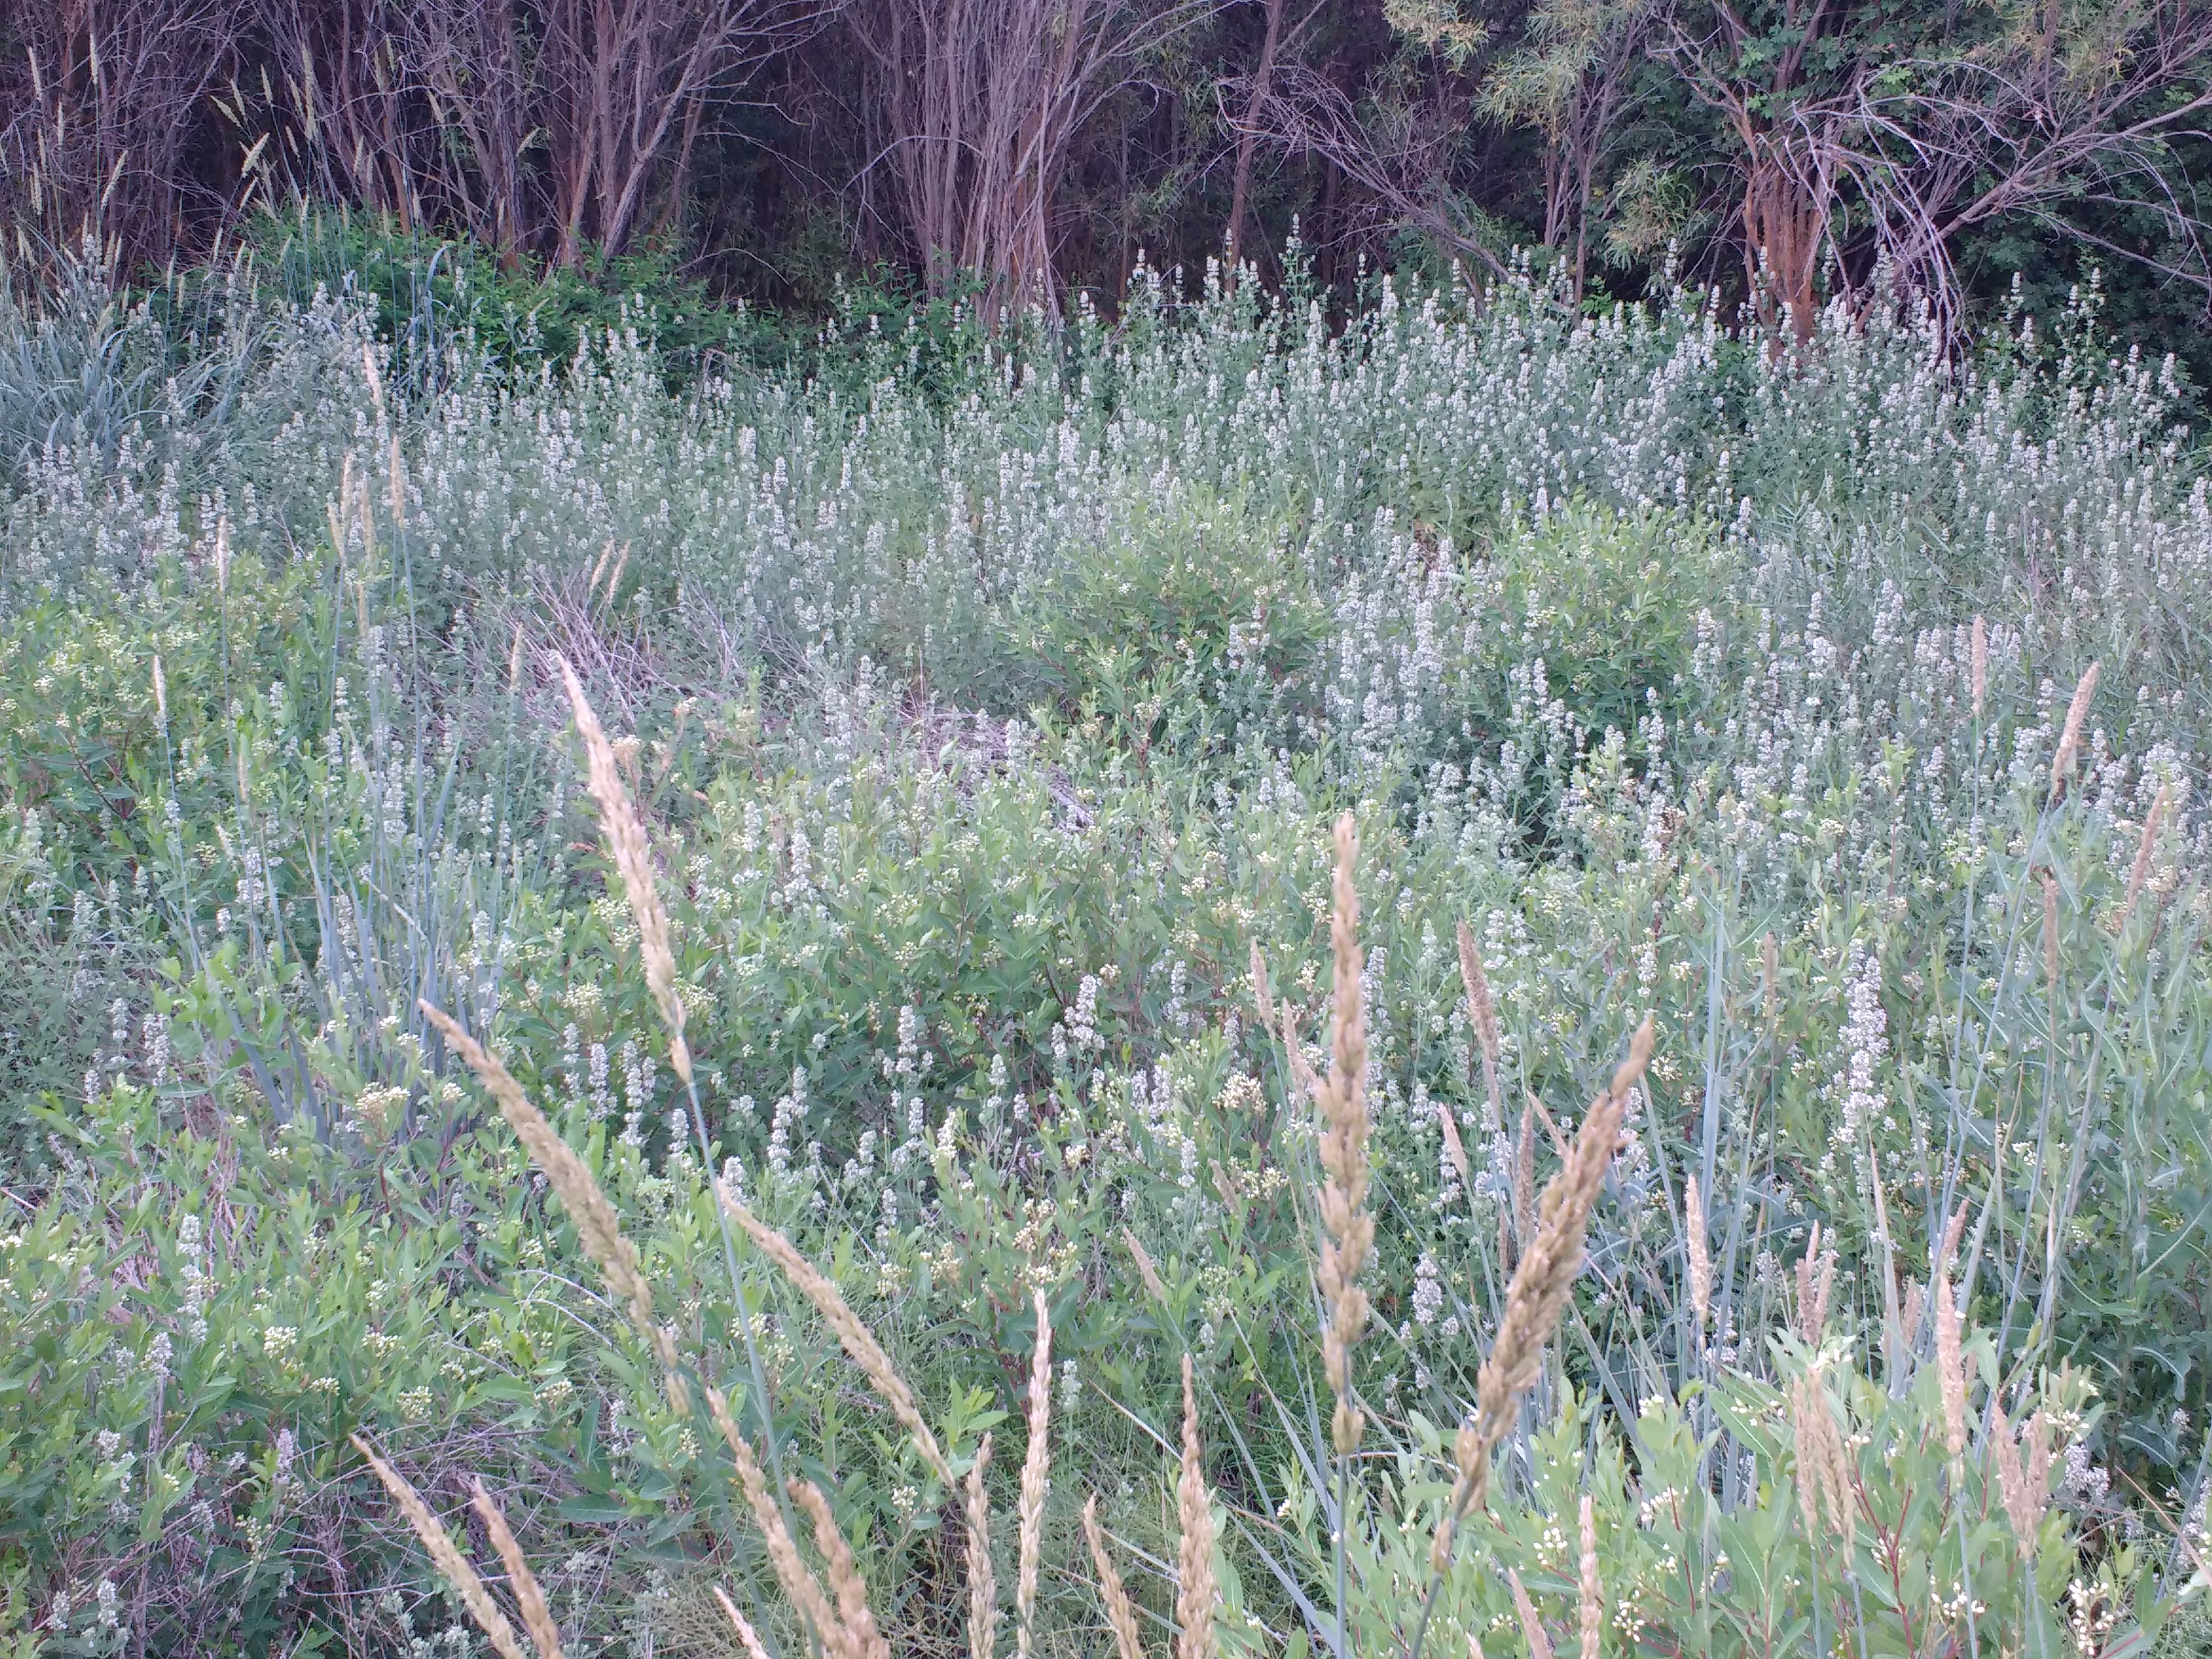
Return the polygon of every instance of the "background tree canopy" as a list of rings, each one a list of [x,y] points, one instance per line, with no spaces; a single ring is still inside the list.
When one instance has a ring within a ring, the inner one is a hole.
[[[1954,327],[2012,295],[2046,316],[2098,264],[2113,324],[2207,374],[2204,175],[2212,8],[2192,0],[69,0],[0,19],[0,203],[20,252],[94,243],[125,276],[211,249],[256,215],[323,204],[367,210],[401,233],[462,239],[491,252],[511,276],[640,275],[639,258],[732,297],[818,317],[843,283],[1063,309],[1078,293],[1116,310],[1141,259],[1188,280],[1230,248],[1274,281],[1295,236],[1322,289],[1346,292],[1366,270],[1456,262],[1495,277],[1524,252],[1581,300],[1640,297],[1686,277],[1805,333],[1824,298],[1901,291]]]

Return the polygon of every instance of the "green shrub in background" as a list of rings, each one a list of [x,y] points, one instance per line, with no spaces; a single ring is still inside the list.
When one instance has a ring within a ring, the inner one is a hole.
[[[775,331],[744,309],[720,307],[703,283],[684,278],[669,256],[638,251],[595,264],[590,275],[558,267],[505,266],[468,242],[402,230],[386,216],[313,208],[288,216],[266,216],[247,227],[241,238],[261,283],[302,305],[320,291],[362,301],[374,335],[392,346],[396,373],[404,384],[425,384],[453,371],[456,349],[511,372],[534,374],[539,363],[570,362],[588,339],[647,319],[672,376],[679,382],[711,362],[765,364],[778,354]]]

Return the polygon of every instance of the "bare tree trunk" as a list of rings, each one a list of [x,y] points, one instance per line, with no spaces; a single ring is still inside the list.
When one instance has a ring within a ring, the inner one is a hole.
[[[407,121],[401,110],[411,77],[395,35],[401,21],[386,0],[263,0],[258,12],[287,79],[294,106],[291,115],[311,156],[309,190],[319,185],[333,196],[394,214],[410,224],[414,197]]]
[[[1743,211],[1747,276],[1755,292],[1763,292],[1786,309],[1796,341],[1801,347],[1811,342],[1817,318],[1816,277],[1828,226],[1828,193],[1798,176],[1771,141],[1756,146],[1747,179]]]
[[[760,65],[818,27],[824,12],[813,0],[546,0],[539,126],[547,135],[554,205],[556,261],[567,269],[580,267],[586,245],[595,243],[608,258],[625,252],[653,189],[669,182],[671,137],[676,138],[676,172],[686,172],[706,100],[737,76]]]
[[[1543,171],[1546,204],[1543,245],[1547,251],[1556,250],[1564,238],[1571,216],[1571,182],[1567,161],[1557,142],[1547,148]]]
[[[933,291],[945,293],[963,271],[983,281],[983,303],[991,312],[1059,304],[1053,241],[1053,213],[1072,143],[1094,112],[1130,75],[1136,55],[1199,14],[1203,0],[875,0],[852,19],[853,37],[874,71],[869,101],[883,110],[890,132],[878,162],[891,172],[913,249]]]
[[[1244,229],[1255,149],[1261,130],[1261,116],[1267,100],[1286,0],[1266,0],[1267,20],[1262,46],[1243,122],[1240,130],[1233,175],[1226,254],[1226,282],[1233,289],[1245,251]]]
[[[466,223],[471,235],[488,247],[511,270],[519,261],[527,234],[523,148],[532,128],[529,82],[514,0],[421,0],[410,18],[409,47],[434,98],[434,112],[441,125],[458,131],[471,167],[458,167],[456,191],[467,204]]]
[[[183,162],[212,92],[232,70],[245,19],[241,0],[34,0],[14,8],[10,26],[18,57],[6,69],[29,82],[0,104],[0,198],[58,245],[90,238],[108,258],[126,266],[164,257],[176,241],[183,213],[196,194]],[[198,197],[212,216],[225,205],[210,193]]]

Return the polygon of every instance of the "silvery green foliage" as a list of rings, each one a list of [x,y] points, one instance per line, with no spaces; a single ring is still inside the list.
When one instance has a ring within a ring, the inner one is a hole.
[[[1301,692],[1252,736],[1274,745],[1329,736],[1364,764],[1450,754],[1470,696],[1546,707],[1535,682],[1497,683],[1495,538],[1540,532],[1571,506],[1638,518],[1672,510],[1648,550],[1672,580],[1686,550],[1723,567],[1717,584],[1792,628],[1817,590],[1832,633],[1914,632],[1975,596],[1995,615],[2027,599],[2024,646],[2039,657],[2134,654],[2145,680],[2171,688],[2194,666],[2182,623],[2212,569],[2212,509],[2172,431],[2171,369],[2062,351],[2039,374],[2016,367],[2037,339],[2028,327],[1978,363],[1948,362],[1911,319],[1830,313],[1808,352],[1779,356],[1732,336],[1694,296],[1580,319],[1530,284],[1401,297],[1389,283],[1348,330],[1332,332],[1317,309],[1219,295],[1177,304],[1148,272],[1115,325],[1081,314],[1062,335],[983,345],[948,386],[913,372],[921,341],[863,335],[807,370],[762,377],[709,374],[671,397],[644,313],[568,363],[510,378],[470,371],[459,342],[441,383],[407,413],[410,504],[428,533],[420,579],[497,584],[589,572],[610,546],[628,548],[635,603],[680,611],[726,667],[848,674],[864,655],[961,698],[1034,692],[1038,670],[1017,646],[1023,620],[1097,562],[1172,541],[1241,546],[1302,577],[1328,607],[1327,638],[1304,659]],[[18,583],[92,559],[118,569],[183,548],[217,514],[246,541],[312,536],[348,453],[373,447],[384,393],[361,372],[358,319],[321,296],[304,308],[255,314],[234,299],[216,406],[179,381],[131,414],[60,418],[24,455],[5,550]],[[151,323],[70,313],[9,330],[20,351],[70,337],[90,403],[121,401],[100,341]],[[185,428],[222,428],[220,455]]]
[[[627,548],[648,609],[674,605],[734,664],[848,677],[864,656],[963,700],[1018,700],[1036,689],[1039,666],[1017,647],[1024,619],[1098,564],[1175,541],[1257,550],[1322,600],[1328,626],[1269,719],[1238,735],[1273,746],[1332,738],[1356,768],[1459,757],[1470,703],[1540,723],[1553,698],[1535,668],[1544,629],[1521,607],[1526,643],[1501,640],[1497,538],[1544,535],[1565,513],[1597,507],[1644,525],[1654,578],[1698,559],[1720,617],[1700,647],[1707,674],[1732,677],[1725,655],[1800,641],[1844,641],[1926,660],[1929,629],[1973,606],[2019,616],[2018,650],[2038,663],[2122,659],[2159,698],[2197,668],[2184,617],[2212,593],[2212,506],[2171,429],[2171,370],[2063,356],[2044,373],[1945,361],[1908,321],[1830,313],[1814,349],[1785,358],[1732,338],[1694,300],[1578,320],[1525,286],[1491,298],[1393,292],[1340,335],[1312,313],[1218,296],[1177,307],[1150,278],[1117,325],[1081,317],[1048,349],[990,347],[951,392],[918,383],[895,338],[859,351],[842,376],[706,380],[672,398],[638,329],[607,340],[568,370],[521,385],[466,380],[423,415],[415,484],[438,567],[492,581],[589,570],[610,544]],[[1853,650],[1832,664],[1809,643],[1808,672],[1849,672]],[[1259,673],[1233,653],[1221,674]]]
[[[363,376],[365,332],[356,307],[320,294],[300,307],[269,305],[244,264],[175,277],[153,295],[116,297],[98,272],[82,262],[64,263],[55,285],[34,296],[0,271],[0,605],[11,605],[52,584],[68,589],[95,573],[128,583],[163,556],[178,556],[227,518],[244,537],[283,551],[319,525],[343,450],[361,441],[374,421]]]

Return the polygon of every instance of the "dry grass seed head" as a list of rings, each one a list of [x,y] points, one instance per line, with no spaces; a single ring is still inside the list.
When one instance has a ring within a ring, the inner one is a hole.
[[[1509,1566],[1507,1575],[1516,1613],[1531,1659],[1554,1659],[1553,1648],[1532,1601],[1516,1570]]]
[[[1335,1397],[1332,1437],[1338,1454],[1347,1456],[1358,1448],[1364,1418],[1352,1397],[1350,1354],[1369,1317],[1368,1298],[1357,1282],[1373,1246],[1374,1221],[1366,1211],[1368,1114],[1364,1090],[1367,1045],[1361,985],[1364,958],[1357,937],[1360,906],[1354,878],[1358,847],[1352,818],[1347,812],[1337,821],[1331,938],[1334,959],[1334,1028],[1330,1072],[1316,1091],[1323,1126],[1319,1156],[1326,1177],[1318,1197],[1324,1232],[1317,1273],[1328,1321],[1322,1334],[1324,1369]]]
[[[756,1629],[738,1608],[727,1593],[719,1585],[714,1585],[713,1593],[730,1620],[749,1659],[768,1659],[767,1653]]]
[[[1503,1123],[1498,1072],[1500,1048],[1495,1010],[1477,942],[1467,921],[1458,923],[1456,937],[1462,981],[1477,1037],[1484,1075],[1488,1132],[1495,1135]]]
[[[1446,1158],[1464,1187],[1471,1183],[1471,1164],[1464,1146],[1454,1113],[1448,1103],[1439,1099],[1437,1104],[1437,1122],[1442,1134]]]
[[[2047,987],[2055,996],[2058,986],[2059,951],[2058,884],[2054,873],[2045,867],[2040,873],[2043,908],[2042,943]]]
[[[1123,1238],[1147,1290],[1164,1307],[1170,1301],[1168,1290],[1152,1259],[1131,1230],[1124,1227]]]
[[[787,1482],[787,1491],[813,1522],[817,1548],[824,1563],[848,1651],[858,1659],[889,1659],[889,1647],[872,1612],[866,1585],[850,1546],[837,1524],[826,1497],[811,1480],[793,1480]]]
[[[514,1631],[466,1559],[410,1483],[380,1456],[359,1434],[349,1436],[353,1446],[365,1457],[423,1545],[438,1571],[453,1587],[468,1612],[502,1659],[526,1659]]]
[[[558,1630],[542,1591],[504,1516],[478,1478],[471,1478],[471,1504],[485,1524],[489,1536],[508,1572],[510,1586],[524,1626],[542,1659],[563,1659]]]
[[[640,947],[647,987],[668,1030],[673,1068],[688,1086],[693,1070],[684,1032],[684,1008],[677,990],[668,918],[656,891],[647,840],[619,769],[616,755],[571,664],[562,656],[559,660],[577,729],[586,750],[588,788],[599,807],[609,852],[622,880],[629,906],[640,930]]]
[[[2158,838],[2165,816],[2170,806],[2170,786],[2161,785],[2144,820],[2136,855],[2132,863],[2122,906],[2112,924],[2113,933],[2124,934],[2148,879],[2154,860]]]
[[[2093,661],[2080,678],[2069,706],[2051,770],[2051,785],[2054,793],[2063,787],[2070,776],[2079,749],[2083,725],[2100,674],[2100,664]]]
[[[1808,1540],[1820,1537],[1820,1488],[1822,1462],[1818,1451],[1818,1429],[1810,1419],[1806,1379],[1801,1376],[1791,1383],[1788,1394],[1790,1426],[1796,1470],[1797,1494]]]
[[[1249,972],[1251,993],[1265,1032],[1272,1038],[1277,1036],[1277,1021],[1275,1007],[1269,992],[1265,959],[1255,939],[1249,945]]]
[[[763,1222],[726,1185],[717,1182],[717,1192],[726,1210],[820,1313],[875,1391],[913,1438],[926,1463],[950,1491],[959,1484],[919,1408],[914,1395],[874,1336],[848,1306],[836,1285],[812,1265],[781,1232]]]
[[[1041,1554],[1042,1512],[1048,1484],[1049,1460],[1048,1432],[1051,1390],[1051,1328],[1048,1306],[1042,1291],[1032,1291],[1036,1333],[1030,1386],[1027,1447],[1021,1478],[1018,1504],[1018,1563],[1017,1592],[1017,1640],[1020,1659],[1030,1659],[1034,1649],[1034,1624]]]
[[[996,1585],[990,1550],[988,1505],[984,1480],[993,1444],[990,1434],[983,1436],[966,1480],[965,1493],[969,1603],[969,1659],[992,1659],[995,1642]]]
[[[1832,1285],[1836,1262],[1834,1249],[1822,1250],[1822,1226],[1815,1220],[1812,1227],[1807,1251],[1796,1266],[1799,1335],[1808,1343],[1817,1345],[1825,1328],[1827,1303]]]
[[[1790,1395],[1791,1425],[1800,1488],[1799,1496],[1810,1540],[1820,1537],[1820,1513],[1825,1508],[1832,1534],[1846,1540],[1851,1534],[1854,1495],[1847,1452],[1838,1430],[1818,1367],[1807,1370],[1792,1385]]]
[[[2013,1425],[1999,1401],[1990,1402],[1990,1423],[1987,1443],[1998,1484],[2002,1504],[2024,1560],[2031,1553],[2024,1506],[2025,1474]]]
[[[1926,1288],[1916,1280],[1908,1280],[1905,1290],[1901,1320],[1903,1341],[1909,1351],[1916,1345],[1921,1323],[1926,1311]]]
[[[1684,1222],[1687,1271],[1692,1303],[1701,1336],[1709,1322],[1711,1287],[1711,1268],[1705,1215],[1698,1179],[1693,1174],[1685,1182]]]
[[[1212,1566],[1213,1537],[1210,1493],[1203,1474],[1192,1360],[1187,1352],[1182,1358],[1183,1414],[1181,1468],[1178,1486],[1180,1535],[1177,1562],[1176,1615],[1179,1632],[1176,1659],[1213,1659],[1215,1646],[1212,1626],[1217,1594]]]
[[[1512,1182],[1513,1218],[1516,1244],[1525,1247],[1530,1237],[1535,1199],[1534,1162],[1535,1103],[1532,1096],[1525,1103],[1520,1121]]]
[[[1849,1445],[1826,1405],[1826,1391],[1816,1380],[1814,1386],[1820,1404],[1820,1417],[1824,1425],[1825,1488],[1831,1528],[1839,1541],[1849,1544],[1854,1534],[1856,1496],[1856,1473]],[[1846,1424],[1850,1422],[1850,1410],[1847,1395],[1842,1404]]]
[[[1963,1203],[1952,1217],[1942,1237],[1929,1290],[1935,1302],[1935,1334],[1940,1390],[1948,1450],[1954,1460],[1963,1458],[1966,1449],[1966,1382],[1963,1357],[1963,1321],[1951,1274],[1965,1224],[1966,1208]]]
[[[2048,1503],[2050,1472],[2056,1449],[2048,1417],[2039,1408],[2016,1437],[2014,1429],[2000,1407],[1992,1402],[1990,1444],[1998,1479],[2001,1498],[2023,1564],[2032,1565],[2039,1550],[2041,1522]]]
[[[1629,1053],[1606,1091],[1593,1101],[1560,1169],[1546,1188],[1533,1237],[1514,1272],[1496,1338],[1477,1377],[1477,1414],[1455,1438],[1457,1474],[1451,1499],[1431,1540],[1431,1567],[1440,1573],[1448,1559],[1457,1521],[1486,1494],[1492,1455],[1516,1420],[1520,1396],[1534,1383],[1540,1370],[1542,1350],[1556,1328],[1583,1264],[1587,1224],[1617,1148],[1628,1100],[1648,1066],[1654,1041],[1654,1025],[1648,1017],[1633,1035]]]
[[[748,1506],[763,1534],[770,1565],[794,1610],[817,1637],[829,1659],[866,1659],[853,1649],[841,1620],[812,1571],[806,1565],[769,1491],[759,1462],[729,1411],[725,1396],[710,1386],[704,1390],[709,1413],[731,1450]]]
[[[1095,1493],[1087,1498],[1082,1516],[1085,1534],[1098,1577],[1101,1595],[1115,1644],[1117,1659],[1144,1659],[1137,1614],[1132,1600],[1111,1559],[1097,1514],[1097,1498]]]
[[[678,1359],[672,1335],[653,1321],[652,1292],[635,1248],[621,1231],[618,1215],[580,1157],[565,1142],[497,1057],[465,1032],[456,1021],[425,1000],[417,1007],[491,1094],[507,1121],[566,1208],[585,1251],[600,1268],[614,1296],[623,1304],[635,1326],[649,1341],[664,1371],[672,1400],[680,1413],[689,1409],[684,1386],[676,1370]]]
[[[1579,1513],[1581,1553],[1579,1564],[1578,1604],[1581,1659],[1600,1659],[1603,1620],[1602,1586],[1600,1577],[1593,1506],[1589,1495],[1581,1497]]]

